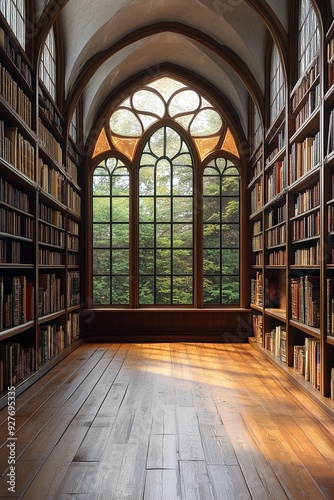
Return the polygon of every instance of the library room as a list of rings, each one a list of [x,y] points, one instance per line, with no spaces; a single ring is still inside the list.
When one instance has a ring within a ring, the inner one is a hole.
[[[155,0],[0,0],[0,498],[32,500],[104,499],[109,500],[334,500],[334,0]]]

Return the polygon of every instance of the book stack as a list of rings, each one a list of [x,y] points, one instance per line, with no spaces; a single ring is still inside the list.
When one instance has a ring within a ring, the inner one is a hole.
[[[292,319],[315,328],[320,328],[320,297],[319,278],[315,277],[305,276],[306,277],[294,278],[291,279],[291,309]]]
[[[260,343],[262,342],[263,321],[262,315],[256,314],[255,313],[252,317],[253,321],[253,335],[257,342]]]
[[[67,281],[68,279],[67,288],[67,306],[72,307],[72,306],[76,306],[80,304],[80,272],[78,271],[72,271],[67,274]]]
[[[271,352],[272,354],[283,362],[286,362],[286,331],[284,327],[279,325],[272,329],[270,333],[265,333],[265,348]]]
[[[251,283],[251,303],[258,306],[263,306],[263,276],[261,272],[256,272],[256,274],[255,278],[252,278]]]
[[[34,319],[34,287],[32,283],[27,281],[26,276],[0,276],[0,330],[13,327]]]
[[[39,122],[38,135],[41,145],[45,147],[45,148],[51,155],[58,165],[62,165],[62,150],[60,144],[56,140],[53,135],[44,125],[41,119],[39,117]]]
[[[326,284],[326,296],[327,308],[326,317],[327,331],[327,335],[332,336],[334,336],[334,279],[332,278],[328,278]]]
[[[16,385],[32,373],[35,369],[35,349],[31,346],[23,346],[18,342],[0,342],[0,391],[6,391],[8,387]]]
[[[64,308],[64,294],[62,294],[60,288],[61,284],[61,280],[53,273],[41,273],[39,276],[39,285],[38,308],[38,312],[39,316],[42,316],[56,312]]]
[[[38,358],[40,364],[43,364],[50,360],[57,355],[66,347],[65,338],[65,333],[61,325],[52,324],[40,325],[39,343]]]
[[[308,137],[301,143],[293,143],[291,147],[291,151],[289,157],[289,183],[291,184],[301,177],[309,171],[313,169],[319,163],[320,159],[320,136],[319,132],[313,137]]]
[[[22,58],[21,54],[17,51],[8,34],[0,27],[0,44],[4,51],[14,64],[23,77],[26,81],[30,88],[32,86],[32,74],[30,69],[28,65]],[[25,39],[25,31],[23,23],[20,24],[21,30],[17,35],[21,43],[23,44]],[[14,9],[17,7],[11,2],[7,2],[7,7]],[[10,15],[7,19],[12,17]],[[16,27],[20,26],[18,23]],[[14,19],[16,16],[15,12]]]
[[[24,139],[22,135],[18,131],[17,127],[13,127],[5,126],[4,122],[0,120],[0,156],[7,162],[16,168],[31,179],[34,179],[35,172],[34,165],[34,148],[28,140]]]

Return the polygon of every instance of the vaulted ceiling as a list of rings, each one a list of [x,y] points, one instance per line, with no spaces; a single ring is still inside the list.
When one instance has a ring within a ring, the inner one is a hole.
[[[43,27],[40,34],[41,41],[56,18],[64,46],[65,88],[66,109],[70,114],[78,98],[82,95],[84,126],[84,135],[86,139],[110,96],[117,98],[119,91],[123,96],[128,82],[142,82],[156,76],[167,68],[196,78],[204,88],[215,89],[227,107],[240,131],[247,137],[247,122],[248,98],[249,94],[262,110],[265,88],[265,75],[264,71],[266,48],[271,38],[278,44],[284,65],[287,58],[287,51],[290,5],[288,0],[90,0],[37,0],[36,14],[39,26]]]

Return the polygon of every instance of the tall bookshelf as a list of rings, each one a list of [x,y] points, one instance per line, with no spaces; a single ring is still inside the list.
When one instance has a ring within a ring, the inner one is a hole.
[[[21,392],[73,349],[79,341],[80,279],[79,254],[79,239],[81,227],[81,192],[77,178],[76,165],[68,160],[61,113],[37,77],[28,58],[13,36],[6,22],[0,13],[0,165],[1,169],[0,188],[0,407],[5,405],[8,386],[15,385],[17,393]]]
[[[285,108],[267,132],[262,145],[264,153],[263,171],[256,172],[262,180],[264,188],[261,208],[257,207],[256,218],[261,221],[262,248],[257,248],[252,244],[253,266],[251,278],[251,294],[254,287],[254,272],[261,277],[262,303],[260,307],[252,302],[253,316],[253,336],[249,341],[304,390],[332,416],[334,415],[334,195],[334,57],[334,26],[327,32],[325,56],[322,61],[322,50],[310,64],[306,72],[296,83],[290,92]],[[250,214],[250,232],[254,235],[254,213]],[[264,263],[258,270],[255,262]],[[249,190],[252,197],[250,183]]]

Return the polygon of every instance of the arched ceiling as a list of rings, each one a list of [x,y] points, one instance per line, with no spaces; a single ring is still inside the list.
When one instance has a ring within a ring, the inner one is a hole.
[[[65,51],[65,94],[67,109],[71,110],[79,97],[82,96],[84,123],[84,138],[87,138],[100,110],[110,94],[116,95],[117,89],[140,74],[142,78],[158,76],[160,68],[168,64],[184,69],[216,88],[229,103],[241,131],[247,136],[247,103],[249,93],[262,110],[265,85],[264,73],[266,49],[270,35],[279,46],[282,57],[286,57],[289,4],[288,0],[181,0],[48,0],[36,0],[36,21],[43,20],[44,31],[50,28],[57,15]]]

